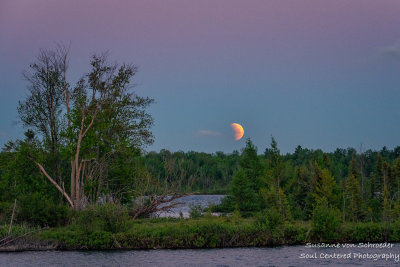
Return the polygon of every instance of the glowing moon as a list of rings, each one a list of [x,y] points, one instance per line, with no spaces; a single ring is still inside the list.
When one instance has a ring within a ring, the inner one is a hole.
[[[232,123],[231,126],[232,130],[234,131],[235,139],[235,140],[239,140],[243,137],[244,133],[244,129],[243,128],[240,124],[236,123]]]

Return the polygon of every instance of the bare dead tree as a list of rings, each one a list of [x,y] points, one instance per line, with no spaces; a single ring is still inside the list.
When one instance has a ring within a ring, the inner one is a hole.
[[[181,198],[187,194],[177,194],[171,195],[163,194],[161,195],[153,195],[148,198],[142,198],[139,204],[132,214],[132,218],[135,219],[139,217],[146,217],[152,214],[162,211],[169,211],[176,206],[184,204],[183,202],[175,202],[175,200]]]
[[[176,181],[172,181],[172,177],[166,175],[164,183],[159,183],[153,179],[147,172],[143,177],[139,178],[135,186],[136,189],[134,193],[137,196],[135,200],[135,206],[131,212],[131,215],[133,219],[140,217],[147,217],[155,213],[163,211],[169,212],[173,208],[184,203],[178,202],[176,200],[182,197],[188,195],[184,193],[177,193],[180,186],[182,182],[182,177]],[[166,161],[170,164],[172,162]]]

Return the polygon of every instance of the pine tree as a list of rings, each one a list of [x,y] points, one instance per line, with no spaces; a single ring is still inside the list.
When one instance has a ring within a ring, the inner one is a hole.
[[[288,201],[286,195],[282,189],[281,190],[280,188],[278,192],[275,188],[262,188],[260,192],[265,202],[267,210],[271,210],[272,209],[277,211],[282,215],[284,219],[289,220],[292,218],[291,215],[290,206]]]
[[[329,205],[335,205],[336,203],[336,197],[333,191],[336,185],[336,182],[334,178],[330,173],[328,169],[323,169],[318,173],[316,186],[314,196],[317,203],[323,197],[327,199]]]
[[[243,169],[251,183],[253,190],[257,192],[262,185],[261,178],[264,173],[264,166],[261,160],[257,154],[257,149],[249,138],[246,141],[246,146],[243,150],[239,164],[239,168]]]
[[[269,173],[271,185],[276,188],[277,192],[281,186],[282,177],[283,169],[283,164],[281,159],[280,150],[278,149],[276,140],[271,135],[271,147],[269,150],[267,147],[265,154],[266,155],[269,169],[268,171]]]
[[[312,184],[312,189],[314,200],[313,206],[317,203],[323,198],[327,200],[329,206],[336,206],[338,197],[335,191],[336,186],[336,182],[334,178],[331,174],[329,170],[325,168],[321,170],[317,163],[312,164],[313,169]]]
[[[380,191],[378,192],[382,192],[383,187],[384,183],[383,166],[383,162],[382,158],[380,154],[379,153],[377,158],[376,165],[376,179],[375,181],[376,189]]]
[[[308,206],[307,199],[308,201],[308,195],[311,195],[310,190],[309,173],[308,169],[304,166],[297,166],[295,169],[295,176],[291,181],[289,185],[289,192],[291,192],[290,197],[293,210],[293,216],[296,218],[305,219],[305,212],[309,211],[311,215],[312,205]]]
[[[399,198],[400,196],[400,158],[397,158],[394,163],[393,169],[393,173],[392,173],[395,185],[395,193],[396,198]]]
[[[382,217],[382,221],[386,222],[391,220],[391,214],[392,210],[391,209],[391,205],[389,197],[389,191],[386,185],[385,184],[383,191],[383,204],[382,202],[383,208]]]
[[[260,209],[258,197],[256,193],[252,187],[252,183],[244,170],[240,168],[234,175],[232,180],[231,193],[234,199],[235,205],[237,205],[240,211],[256,211]]]
[[[348,208],[348,214],[347,218],[352,221],[358,221],[363,218],[362,201],[361,190],[359,181],[356,178],[351,172],[348,177],[347,186]]]

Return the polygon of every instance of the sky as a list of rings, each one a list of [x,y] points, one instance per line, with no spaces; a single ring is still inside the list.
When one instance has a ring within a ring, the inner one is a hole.
[[[153,97],[156,101],[148,110],[155,120],[152,129],[156,141],[145,150],[157,152],[161,149],[229,153],[244,147],[246,138],[251,138],[261,154],[274,136],[282,153],[293,152],[296,146],[333,151],[337,148],[380,149],[384,146],[391,148],[400,145],[400,1],[344,0],[327,1],[313,0],[286,1],[222,0],[187,1],[183,0],[137,0],[133,1],[79,0],[60,1],[40,0],[0,0],[0,145],[23,136],[24,129],[18,121],[17,104],[27,96],[27,84],[22,78],[22,73],[34,60],[41,48],[51,49],[58,43],[67,44],[70,50],[69,80],[73,83],[89,70],[89,58],[95,53],[109,51],[111,61],[133,63],[140,68],[134,80],[137,95]],[[236,122],[244,127],[244,136],[240,141],[235,141],[230,124]]]

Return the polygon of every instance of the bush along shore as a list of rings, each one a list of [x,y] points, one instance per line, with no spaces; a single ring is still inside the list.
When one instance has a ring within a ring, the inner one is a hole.
[[[98,250],[121,249],[151,249],[166,248],[170,249],[197,248],[257,247],[264,246],[295,245],[304,244],[308,242],[321,242],[330,243],[343,242],[347,243],[370,242],[400,242],[400,221],[389,223],[378,222],[346,223],[336,222],[330,218],[329,220],[319,220],[315,218],[311,222],[297,221],[286,221],[276,212],[264,213],[248,218],[243,218],[237,210],[230,216],[212,216],[210,212],[204,214],[200,217],[188,219],[178,218],[130,219],[128,213],[121,209],[115,209],[111,206],[95,207],[71,215],[66,226],[50,228],[34,228],[24,225],[14,225],[10,234],[8,224],[0,228],[0,251],[43,250]]]

